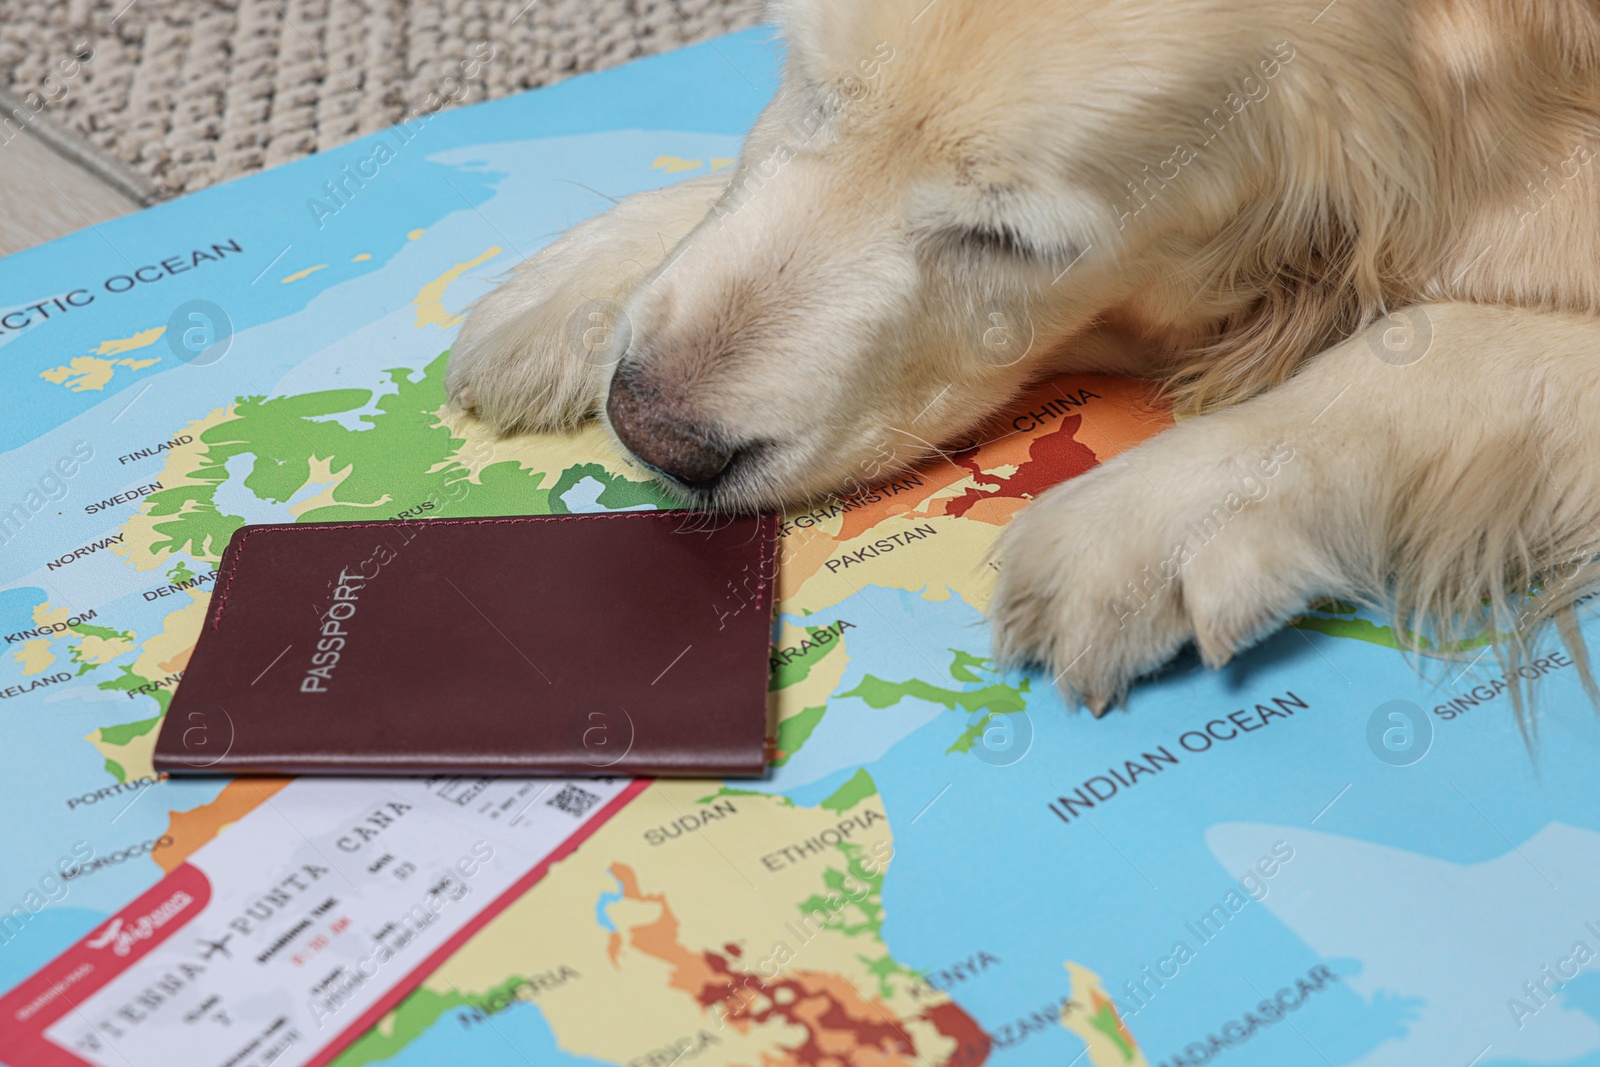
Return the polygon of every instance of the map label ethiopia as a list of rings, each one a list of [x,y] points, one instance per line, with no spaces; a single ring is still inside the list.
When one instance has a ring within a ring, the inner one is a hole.
[[[887,820],[883,812],[868,808],[857,815],[851,816],[839,822],[836,827],[829,827],[798,843],[767,853],[761,857],[761,863],[770,871],[777,872],[799,862],[806,857],[831,856],[830,850],[835,849],[843,842],[849,840],[854,832],[868,830],[874,823]]]

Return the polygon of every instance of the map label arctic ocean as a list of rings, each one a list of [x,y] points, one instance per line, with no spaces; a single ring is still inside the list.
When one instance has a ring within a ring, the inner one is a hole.
[[[140,265],[125,273],[113,274],[89,286],[75,288],[0,315],[0,335],[17,332],[64,316],[72,310],[90,306],[101,293],[116,295],[195,269],[206,263],[218,261],[229,255],[243,254],[244,248],[235,237],[203,247],[196,247],[152,263]]]

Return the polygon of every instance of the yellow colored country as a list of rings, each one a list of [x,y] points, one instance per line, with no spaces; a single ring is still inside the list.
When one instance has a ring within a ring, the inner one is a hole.
[[[147,359],[110,359],[86,355],[72,358],[67,364],[44,370],[39,375],[45,380],[65,387],[75,392],[103,390],[111,380],[117,367],[125,367],[131,370],[141,370],[159,362],[159,357]]]
[[[413,302],[416,312],[416,325],[420,327],[434,325],[444,329],[450,329],[462,322],[462,318],[447,312],[442,303],[444,294],[449,285],[467,271],[480,265],[502,252],[500,246],[492,246],[478,257],[463,263],[458,263],[438,277],[424,285]]]
[[[681,173],[700,168],[705,165],[703,160],[685,158],[669,155],[663,155],[656,158],[651,165],[652,169],[660,169],[669,174]]]
[[[1071,982],[1071,992],[1061,1011],[1061,1023],[1085,1042],[1089,1063],[1094,1067],[1147,1067],[1147,1061],[1133,1036],[1127,1029],[1112,1000],[1106,993],[1099,975],[1075,962],[1068,961],[1064,964]]]
[[[164,870],[170,872],[185,860],[196,850],[289,784],[292,779],[268,777],[244,777],[230,780],[212,802],[184,811],[170,811],[166,835],[172,839],[171,845],[149,853]]]
[[[805,1048],[827,1048],[840,1062],[941,1067],[988,1040],[966,1012],[893,960],[869,919],[881,915],[881,900],[866,882],[849,877],[846,843],[881,875],[892,861],[892,832],[876,792],[839,802],[840,809],[796,807],[783,797],[713,791],[707,782],[656,782],[430,976],[422,988],[438,996],[463,997],[487,1015],[517,999],[534,1000],[565,1051],[610,1062],[635,1062],[664,1050],[693,1047],[696,1064],[798,1065]],[[628,1025],[617,1026],[616,1010],[626,1004]],[[596,911],[605,894],[604,922]]]
[[[166,326],[157,326],[134,334],[128,337],[104,340],[92,353],[99,356],[120,355],[152,345],[164,335]]]
[[[41,673],[55,663],[55,655],[52,651],[50,639],[45,637],[26,640],[13,654],[14,661],[22,665],[21,673],[24,677]]]
[[[327,264],[319,264],[292,273],[281,279],[280,284],[288,284],[303,279],[320,270],[326,269]]]
[[[175,446],[167,452],[161,473],[156,480],[166,489],[187,485],[210,485],[195,476],[195,472],[204,469],[203,458],[208,447],[203,438],[206,431],[236,417],[234,406],[215,409],[205,416],[187,423],[176,436],[188,436],[193,439],[189,443]],[[151,516],[147,499],[136,512],[127,519],[119,531],[125,537],[111,550],[139,572],[153,570],[168,562],[173,555],[171,549],[154,547],[168,539],[157,528],[157,523],[169,521],[171,516]],[[226,543],[195,545],[194,558],[211,562],[219,560]]]
[[[122,744],[118,744],[105,740],[101,730],[95,730],[84,738],[108,761],[121,768],[121,781],[129,781],[149,777],[156,777],[152,761],[153,749],[160,729],[151,728]]]

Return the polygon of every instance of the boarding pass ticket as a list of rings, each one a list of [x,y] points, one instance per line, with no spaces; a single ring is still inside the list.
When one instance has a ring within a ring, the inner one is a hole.
[[[334,780],[301,778],[281,788],[175,867],[161,881],[0,1000],[0,1060],[15,1067],[261,1067],[314,1067],[325,1063],[375,1022],[462,943],[645,787],[643,781],[468,778]]]

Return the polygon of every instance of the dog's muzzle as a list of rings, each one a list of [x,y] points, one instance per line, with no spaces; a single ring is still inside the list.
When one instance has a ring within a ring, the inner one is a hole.
[[[734,457],[734,450],[718,445],[705,429],[670,413],[660,394],[639,382],[635,376],[620,370],[611,383],[606,409],[612,428],[625,447],[643,463],[660,474],[693,488],[707,488],[721,476]]]

